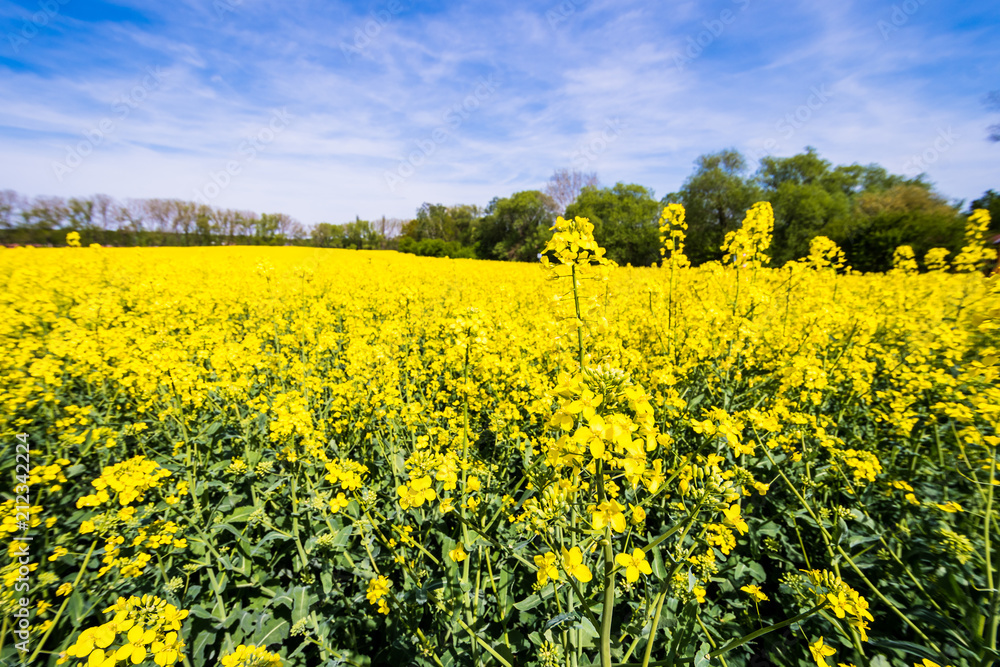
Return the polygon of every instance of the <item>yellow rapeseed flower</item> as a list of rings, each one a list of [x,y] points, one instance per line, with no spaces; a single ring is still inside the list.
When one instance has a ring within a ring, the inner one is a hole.
[[[828,656],[833,656],[837,651],[832,647],[824,645],[824,638],[820,637],[817,641],[809,645],[809,649],[815,662],[816,662],[817,667],[829,667],[829,666],[825,659]]]
[[[539,586],[544,586],[549,579],[558,580],[560,579],[559,571],[556,565],[556,555],[552,552],[545,553],[547,554],[534,556],[535,565],[539,568],[537,574],[537,578]]]
[[[635,548],[631,554],[622,553],[615,555],[615,563],[624,568],[626,580],[630,583],[634,583],[640,578],[640,574],[647,575],[651,574],[652,570],[650,565],[647,561],[645,552],[641,549]]]
[[[562,548],[563,568],[568,575],[584,583],[591,581],[592,574],[588,566],[583,563],[583,555],[579,546],[575,546],[569,550]]]
[[[467,554],[464,549],[462,544],[460,543],[453,549],[448,552],[449,558],[453,561],[457,563],[464,561],[467,557]]]

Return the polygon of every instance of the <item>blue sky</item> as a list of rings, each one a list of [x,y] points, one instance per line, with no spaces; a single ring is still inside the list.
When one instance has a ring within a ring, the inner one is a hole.
[[[987,142],[987,127],[1000,121],[982,102],[988,91],[1000,89],[1000,2],[924,0],[853,2],[734,0],[668,3],[632,0],[574,0],[486,2],[195,0],[21,0],[0,2],[0,187],[35,195],[195,198],[222,207],[290,214],[307,224],[379,217],[412,217],[422,202],[486,204],[494,197],[542,187],[555,168],[596,171],[603,185],[632,181],[653,189],[658,198],[680,187],[699,155],[734,146],[754,166],[761,155],[789,156],[809,145],[835,164],[877,162],[896,174],[926,173],[943,195],[968,200],[1000,185],[1000,144]]]

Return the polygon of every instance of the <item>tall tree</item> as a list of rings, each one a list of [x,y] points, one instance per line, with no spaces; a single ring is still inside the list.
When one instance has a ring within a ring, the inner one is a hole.
[[[67,206],[65,200],[60,197],[39,196],[32,200],[30,204],[22,210],[21,214],[27,227],[42,231],[47,231],[60,229],[66,221],[67,215]]]
[[[911,245],[917,257],[923,257],[930,248],[945,247],[957,253],[962,244],[965,223],[957,208],[947,203],[944,197],[919,184],[909,183],[896,186],[883,191],[872,191],[858,194],[851,213],[823,231],[844,249],[849,264],[859,271],[884,271],[891,268],[893,252],[899,245]]]
[[[486,259],[525,261],[535,261],[550,235],[550,229],[554,222],[558,206],[551,197],[537,190],[516,192],[508,198],[494,198],[487,207],[486,214],[480,221],[475,233],[479,256]]]
[[[696,170],[685,182],[680,191],[664,197],[663,204],[673,202],[683,204],[686,210],[686,220],[689,226],[687,245],[688,256],[694,264],[722,258],[721,246],[726,233],[737,228],[752,205],[761,199],[761,189],[747,174],[747,162],[736,149],[727,149],[716,153],[703,155],[696,160]]]
[[[25,200],[20,194],[13,190],[8,189],[0,191],[0,228],[7,229],[11,229],[19,226],[18,220],[22,211],[25,206]]]
[[[66,207],[66,221],[68,226],[78,231],[90,231],[94,226],[94,203],[92,199],[84,198],[72,198],[68,200]]]
[[[415,218],[402,226],[402,233],[418,242],[427,239],[434,239],[446,241],[455,241],[462,245],[469,245],[473,242],[474,228],[483,212],[477,206],[459,205],[448,207],[441,204],[424,203],[418,210]]]
[[[769,156],[762,159],[756,177],[763,189],[762,196],[772,204],[775,218],[772,244],[770,254],[776,264],[808,255],[811,240],[837,219],[850,215],[850,194],[858,188],[863,176],[863,168],[853,169],[849,168],[834,174],[829,161],[821,159],[810,146],[805,152],[791,157],[781,158]]]
[[[598,188],[599,184],[596,172],[583,173],[577,170],[557,169],[549,179],[544,192],[554,201],[560,213],[565,212],[568,206],[574,202],[585,187]]]
[[[111,196],[104,194],[97,194],[92,197],[93,205],[94,222],[98,228],[105,232],[112,230],[116,224],[116,211],[118,204]]]
[[[619,182],[614,187],[601,189],[586,186],[573,203],[566,210],[566,217],[587,217],[594,226],[594,238],[607,252],[607,257],[622,265],[647,266],[659,261],[658,219],[661,207],[650,190],[640,185]]]
[[[382,240],[382,248],[384,249],[389,241],[400,235],[404,221],[397,218],[388,218],[383,215],[380,219],[374,223],[379,234]]]

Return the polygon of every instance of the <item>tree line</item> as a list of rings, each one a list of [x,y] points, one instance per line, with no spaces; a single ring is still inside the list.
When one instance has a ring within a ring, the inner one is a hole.
[[[751,172],[745,158],[734,148],[698,157],[694,171],[678,190],[658,200],[652,190],[641,185],[621,183],[601,188],[593,174],[556,170],[544,190],[522,191],[505,198],[496,198],[482,211],[466,205],[450,206],[423,204],[415,219],[403,225],[398,250],[415,254],[533,262],[544,246],[551,225],[557,215],[587,217],[594,225],[594,235],[609,257],[622,265],[647,266],[659,261],[659,214],[667,202],[684,204],[688,226],[686,252],[694,265],[723,258],[720,247],[726,234],[739,226],[747,210],[757,201],[770,201],[775,213],[775,231],[770,252],[775,265],[809,255],[809,242],[816,236],[828,236],[843,249],[851,266],[860,271],[885,271],[892,267],[893,252],[899,245],[910,245],[918,258],[935,246],[957,253],[963,245],[966,216],[976,207],[990,210],[992,235],[1000,234],[1000,194],[990,189],[962,212],[963,202],[950,203],[921,175],[913,178],[892,174],[878,164],[836,166],[820,157],[813,147],[791,157],[763,157],[757,170]]]
[[[101,193],[92,197],[68,198],[43,196],[28,198],[12,190],[0,191],[0,242],[7,244],[63,245],[67,232],[74,231],[80,233],[85,242],[116,246],[170,245],[255,244],[269,245],[303,241],[309,237],[302,224],[283,213],[266,214],[212,207],[188,201],[165,199],[131,199],[120,201]]]
[[[359,219],[340,224],[322,222],[308,228],[286,214],[230,210],[187,201],[163,199],[129,199],[121,202],[103,194],[87,198],[25,197],[11,190],[0,191],[0,244],[64,245],[67,231],[80,232],[84,243],[120,246],[148,245],[291,244],[329,248],[392,249],[419,255],[511,261],[536,261],[550,234],[549,230],[558,215],[587,217],[594,225],[594,234],[610,258],[623,265],[647,266],[659,261],[659,214],[666,203],[684,204],[688,224],[687,253],[694,265],[722,258],[720,247],[726,234],[739,226],[747,210],[757,201],[771,201],[776,217],[771,253],[775,265],[807,255],[811,238],[827,235],[844,250],[851,266],[864,272],[891,269],[893,251],[900,245],[910,245],[918,257],[937,246],[956,252],[962,247],[966,214],[976,207],[989,209],[993,234],[1000,232],[1000,194],[990,189],[962,212],[963,203],[949,203],[923,176],[909,177],[891,174],[880,165],[833,165],[808,147],[803,153],[785,158],[767,156],[752,173],[745,158],[733,148],[701,156],[680,189],[659,199],[645,186],[621,182],[602,188],[595,174],[557,169],[543,189],[522,191],[493,199],[486,207],[424,203],[410,221],[383,217],[373,221]]]

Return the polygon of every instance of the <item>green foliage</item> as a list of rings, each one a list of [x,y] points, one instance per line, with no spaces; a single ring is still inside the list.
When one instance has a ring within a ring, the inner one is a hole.
[[[430,238],[418,241],[408,236],[404,236],[399,240],[398,251],[420,256],[462,258],[475,259],[477,255],[475,247],[463,246],[457,241],[445,241],[440,239]]]
[[[485,215],[479,222],[475,235],[481,257],[485,259],[523,261],[535,261],[551,234],[549,230],[555,221],[557,206],[550,196],[536,190],[516,192],[508,198],[494,198],[487,207]]]
[[[697,159],[695,172],[685,182],[680,191],[664,198],[662,203],[680,203],[685,207],[688,225],[687,253],[693,264],[722,259],[721,246],[726,234],[738,227],[748,209],[756,202],[762,199],[761,190],[747,174],[747,162],[736,149],[727,149],[717,153],[704,155]]]
[[[945,247],[954,251],[960,247],[964,223],[955,210],[922,179],[891,174],[878,165],[836,165],[819,157],[815,149],[808,146],[804,152],[790,157],[764,157],[757,172],[749,175],[744,157],[733,149],[700,157],[696,171],[679,191],[663,200],[684,203],[690,228],[688,239],[689,254],[694,264],[721,257],[719,246],[725,233],[736,228],[745,211],[754,201],[768,200],[774,208],[775,222],[771,253],[775,266],[807,256],[811,239],[826,235],[844,248],[848,264],[862,271],[884,271],[892,268],[892,256],[897,245],[911,245],[919,258],[932,247]]]
[[[990,189],[985,192],[981,197],[973,201],[969,207],[968,216],[976,209],[985,209],[990,212],[991,220],[989,230],[991,234],[1000,234],[1000,193]]]
[[[439,204],[424,203],[418,211],[416,218],[405,224],[402,229],[403,236],[409,237],[416,241],[427,239],[436,239],[449,242],[454,241],[461,245],[472,245],[477,220],[482,216],[479,207],[468,205],[458,205],[449,207]]]
[[[578,216],[588,218],[594,226],[594,237],[599,244],[606,249],[608,257],[621,265],[648,266],[660,261],[658,223],[661,207],[651,191],[640,185],[619,183],[613,187],[601,189],[591,186],[584,187],[574,203],[567,207],[565,217],[570,218]]]
[[[896,185],[882,192],[863,192],[855,198],[853,215],[839,218],[825,229],[826,235],[843,247],[849,264],[858,271],[885,271],[891,269],[893,252],[899,245],[911,245],[917,258],[922,258],[930,248],[943,247],[956,253],[962,246],[965,221],[956,208],[951,206],[924,186],[917,184]]]
[[[340,225],[335,225],[328,223],[319,223],[313,230],[311,237],[312,244],[319,247],[364,250],[381,248],[385,240],[369,221],[358,218],[355,221]]]

